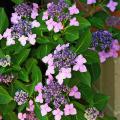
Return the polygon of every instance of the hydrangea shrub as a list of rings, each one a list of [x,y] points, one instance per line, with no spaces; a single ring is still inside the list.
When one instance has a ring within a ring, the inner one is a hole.
[[[52,2],[47,4],[45,8],[41,8],[38,3],[26,2],[22,0],[11,0],[16,4],[14,8],[14,13],[11,13],[10,23],[8,22],[8,18],[3,8],[0,8],[0,120],[73,120],[115,120],[117,119],[106,114],[105,109],[110,97],[103,94],[95,90],[93,86],[96,80],[98,80],[100,76],[100,64],[108,60],[108,58],[115,58],[119,56],[118,52],[120,49],[119,40],[120,38],[118,29],[113,28],[117,21],[119,24],[119,18],[112,16],[108,14],[109,11],[113,12],[118,9],[119,11],[120,4],[116,1],[110,0],[103,2],[92,0],[82,1],[94,8],[96,6],[101,6],[103,10],[93,15],[84,18],[84,12],[80,10],[76,2],[69,0],[60,0],[56,3]],[[94,32],[92,29],[93,27],[97,29]],[[108,28],[103,27],[107,24]],[[102,14],[104,17],[100,18]]]

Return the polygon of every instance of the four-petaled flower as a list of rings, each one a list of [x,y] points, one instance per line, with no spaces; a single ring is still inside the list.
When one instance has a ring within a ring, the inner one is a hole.
[[[72,115],[76,115],[77,113],[76,109],[74,108],[73,104],[69,104],[71,105],[68,104],[66,106],[65,104],[64,112],[65,116]]]
[[[48,115],[46,114],[52,110],[48,105],[49,104],[43,104],[45,105],[41,105],[40,108],[41,108],[41,112],[42,116]]]

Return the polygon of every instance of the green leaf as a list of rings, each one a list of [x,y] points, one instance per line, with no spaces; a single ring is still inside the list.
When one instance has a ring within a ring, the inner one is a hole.
[[[99,63],[95,63],[93,64],[89,64],[88,67],[87,67],[91,75],[91,79],[93,83],[95,81],[98,80],[99,77],[101,72],[100,65]]]
[[[78,22],[79,20],[80,26],[79,24],[80,27],[78,28],[83,29],[91,26],[90,22],[86,19],[82,17],[78,14],[77,17]]]
[[[6,120],[18,120],[18,118],[16,114],[14,113],[16,112],[10,112],[7,114],[3,114],[3,119]]]
[[[80,84],[78,85],[80,86],[78,86],[82,96],[82,98],[90,104],[93,104],[93,100],[94,94],[91,88],[88,86],[82,83]]]
[[[13,100],[13,99],[5,89],[1,86],[0,87],[0,104],[7,104]]]
[[[37,60],[33,58],[29,58],[26,63],[25,66],[28,74],[30,74],[32,70],[33,66],[37,64]]]
[[[65,34],[65,40],[70,41],[68,42],[72,42],[78,39],[79,37],[79,31],[76,27],[72,26],[70,28],[69,26],[66,30],[64,34]]]
[[[30,84],[29,89],[30,93],[29,91],[30,95],[30,96],[34,93],[34,89],[37,84],[37,83],[42,82],[42,74],[40,68],[36,65],[35,64],[32,68],[32,81],[33,81],[31,85]]]
[[[87,60],[87,64],[99,63],[100,62],[99,57],[97,52],[92,50],[88,50],[84,52],[83,55],[86,59]]]
[[[82,83],[90,87],[91,87],[91,77],[89,72],[82,73],[78,72],[73,72],[72,75],[72,79],[69,80],[69,84],[71,88],[72,86],[77,85],[75,86],[79,85],[81,83]]]
[[[20,52],[22,53],[17,54],[14,59],[15,59],[14,63],[15,61],[15,64],[19,65],[23,63],[27,58],[30,52],[30,49],[25,49]]]
[[[14,102],[15,101],[11,102],[7,104],[1,104],[0,107],[0,112],[4,113],[8,113],[14,111],[15,107],[16,107],[16,103]]]
[[[20,81],[19,80],[15,80],[14,85],[14,87],[15,91],[20,90],[22,90],[28,93],[29,93],[27,89],[27,86]]]
[[[98,110],[103,111],[103,110],[106,106],[108,102],[109,98],[108,96],[101,94],[97,94],[99,93],[95,94],[94,99],[94,105]]]
[[[27,72],[24,68],[20,70],[19,75],[19,79],[25,82],[29,82],[29,77]]]
[[[36,51],[36,55],[38,59],[41,59],[50,53],[53,47],[53,45],[49,44],[44,44],[46,45],[42,45],[38,47]]]
[[[37,43],[44,44],[49,43],[50,42],[48,38],[46,37],[41,37],[37,39]]]
[[[0,33],[3,33],[8,26],[9,25],[7,16],[4,10],[4,8],[0,8]]]
[[[10,0],[16,4],[19,4],[25,1],[23,0]]]
[[[77,43],[76,49],[75,52],[80,53],[81,53],[87,50],[89,47],[91,43],[91,39],[92,37],[91,32],[87,29],[86,31],[81,33],[79,40]]]
[[[42,116],[41,113],[40,109],[40,105],[37,104],[39,103],[35,103],[35,111],[36,115],[39,120],[48,120],[48,117],[46,116]]]
[[[4,50],[0,49],[0,58],[3,58],[5,56],[3,51]]]

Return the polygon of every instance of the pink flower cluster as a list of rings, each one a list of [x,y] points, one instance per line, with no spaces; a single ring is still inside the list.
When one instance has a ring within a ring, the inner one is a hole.
[[[111,57],[116,58],[118,57],[118,51],[120,50],[120,46],[118,40],[113,40],[112,43],[112,45],[109,51],[108,52],[104,51],[99,52],[100,59],[101,63],[105,62],[107,59]]]
[[[32,100],[29,101],[29,106],[30,107],[26,108],[26,110],[28,113],[33,112],[34,114],[34,108],[35,108],[34,104]],[[27,113],[18,113],[18,119],[21,120],[26,120],[28,117]]]
[[[73,71],[71,70],[75,71],[86,72],[87,70],[86,66],[84,64],[87,62],[85,58],[81,55],[75,56],[74,54],[74,57],[72,53],[71,56],[68,50],[67,52],[66,49],[69,49],[69,44],[65,44],[63,45],[58,45],[55,50],[53,54],[48,54],[50,55],[46,56],[41,60],[45,63],[48,64],[48,68],[46,72],[46,76],[49,76],[55,73],[55,69],[56,67],[59,71],[57,75],[56,74],[56,79],[57,79],[59,84],[62,84],[64,79],[69,78],[73,77],[72,76],[71,72]],[[61,65],[62,64],[66,64],[64,65],[60,68],[57,67]],[[65,54],[63,55],[62,55],[62,51]],[[57,62],[56,59],[55,60],[56,57],[54,56],[57,56]],[[69,66],[64,66],[67,65],[68,65],[69,63]],[[55,64],[56,62],[57,64],[57,65]],[[60,52],[61,54],[59,54]]]
[[[114,2],[113,0],[110,0],[108,4],[107,5],[108,8],[113,12],[114,12],[118,4],[118,2]],[[96,3],[96,0],[87,0],[87,4],[92,4]]]
[[[7,39],[6,45],[8,46],[13,45],[16,43],[15,39],[19,39],[18,40],[22,46],[25,46],[28,41],[31,45],[34,45],[36,42],[36,34],[32,34],[32,28],[39,27],[40,25],[40,23],[36,20],[35,20],[38,15],[38,4],[34,3],[32,5],[33,7],[31,12],[31,16],[24,16],[20,15],[16,12],[12,13],[11,21],[13,25],[12,24],[11,28],[7,28],[5,32],[4,32],[2,37],[0,34],[0,39],[5,38]],[[22,5],[21,6],[22,8]]]
[[[52,112],[53,116],[54,114],[54,119],[57,120],[61,120],[61,118],[64,114],[65,116],[72,115],[76,115],[77,113],[77,112],[73,104],[70,104],[66,103],[65,106],[61,106],[63,107],[61,108],[65,107],[64,108],[62,111],[60,107],[56,108],[55,107],[51,108],[52,107],[48,106],[54,103],[44,103],[45,102],[44,100],[44,96],[43,92],[44,86],[43,87],[42,83],[38,83],[35,87],[35,91],[39,93],[38,96],[37,96],[35,101],[39,103],[42,103],[42,105],[40,107],[41,112],[42,116],[44,116],[48,114],[46,113]],[[77,87],[75,86],[71,89],[70,88],[68,95],[71,97],[75,97],[73,98],[80,99],[81,97],[81,93],[79,92]],[[53,98],[48,98],[51,99]]]
[[[63,21],[57,21],[52,17],[50,16],[48,11],[45,11],[43,14],[42,20],[45,20],[46,22],[47,27],[50,32],[52,30],[56,33],[64,29],[65,28],[64,24],[66,20],[65,18]],[[68,8],[68,12],[70,12],[68,14],[70,15],[70,19],[68,19],[67,18],[67,22],[69,20],[69,25],[72,26],[79,26],[79,23],[76,18],[77,17],[73,17],[71,16],[79,13],[78,7],[77,9],[76,5],[72,5],[74,6]],[[53,6],[52,5],[50,2],[48,5],[48,10],[49,8],[49,7]]]

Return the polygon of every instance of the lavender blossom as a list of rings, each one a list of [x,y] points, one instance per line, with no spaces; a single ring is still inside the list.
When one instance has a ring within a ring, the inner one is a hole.
[[[0,75],[0,83],[3,83],[8,85],[9,84],[14,80],[14,76],[11,72],[11,74],[3,74],[5,75],[1,74]]]
[[[18,91],[15,93],[14,100],[19,104],[17,105],[22,105],[23,104],[27,101],[28,97],[28,93],[27,93],[22,90]]]
[[[104,30],[100,30],[95,32],[92,34],[92,38],[93,36],[91,47],[95,48],[97,50],[101,50],[99,51],[105,50],[109,50],[110,46],[111,48],[113,37],[112,39],[112,34],[109,32]]]
[[[4,56],[6,57],[0,58],[0,66],[5,67],[10,66],[11,62],[11,57],[8,55]]]
[[[94,106],[93,108],[89,108],[86,110],[85,111],[84,117],[88,120],[96,120],[99,114],[99,112]]]

